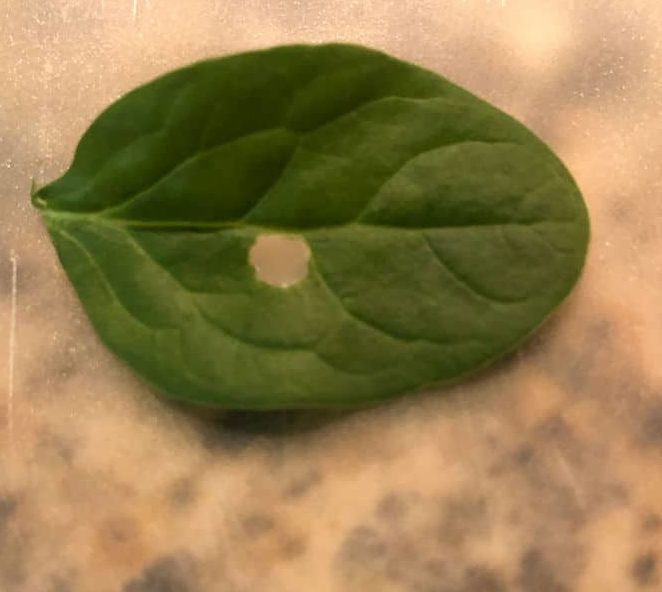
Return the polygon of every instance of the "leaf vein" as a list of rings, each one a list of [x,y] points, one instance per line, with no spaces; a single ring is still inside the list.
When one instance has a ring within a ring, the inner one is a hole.
[[[492,306],[496,304],[515,304],[526,300],[527,298],[508,299],[498,298],[485,292],[479,288],[464,275],[459,272],[456,268],[452,267],[444,257],[442,257],[437,248],[426,234],[422,232],[422,236],[427,246],[440,266],[453,278],[455,282],[471,293],[480,300]]]
[[[108,292],[127,313],[132,318],[141,325],[150,331],[162,331],[167,329],[165,328],[151,325],[147,323],[133,312],[125,303],[114,288],[112,283],[106,275],[98,261],[82,242],[77,239],[63,228],[55,226],[51,228],[58,232],[68,240],[78,247],[78,249],[83,252],[99,276],[106,288]]]
[[[443,341],[424,338],[417,338],[402,334],[398,334],[386,329],[351,310],[347,305],[345,301],[335,289],[330,284],[322,272],[318,263],[315,259],[315,255],[312,251],[311,265],[320,281],[326,288],[327,292],[339,303],[341,308],[351,319],[360,324],[389,338],[397,341],[412,342],[423,342],[432,343],[438,345],[448,345]]]

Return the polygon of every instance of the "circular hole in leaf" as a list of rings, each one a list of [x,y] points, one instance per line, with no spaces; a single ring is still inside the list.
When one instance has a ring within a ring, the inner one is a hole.
[[[302,238],[295,236],[272,234],[268,235],[260,235],[250,249],[249,260],[259,280],[270,285],[281,288],[286,288],[299,282],[306,277],[308,269],[308,262],[310,255],[310,249]]]

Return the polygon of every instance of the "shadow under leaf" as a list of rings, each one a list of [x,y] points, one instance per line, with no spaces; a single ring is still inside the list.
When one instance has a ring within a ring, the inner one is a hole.
[[[203,408],[181,403],[167,403],[174,409],[197,423],[203,432],[205,445],[212,448],[217,447],[236,450],[242,449],[259,439],[277,441],[311,433],[327,427],[367,409],[345,410],[275,410],[271,411],[237,410],[222,410],[211,408]]]

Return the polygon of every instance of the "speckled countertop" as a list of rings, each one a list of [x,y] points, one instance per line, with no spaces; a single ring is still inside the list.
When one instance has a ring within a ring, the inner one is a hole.
[[[3,0],[0,10],[0,552],[0,592],[618,592],[662,589],[662,4],[657,0],[140,0]],[[586,271],[575,293],[522,350],[467,383],[352,414],[302,413],[205,417],[164,403],[98,344],[28,198],[31,177],[47,182],[67,167],[77,139],[98,111],[129,88],[171,68],[204,57],[284,42],[344,40],[374,45],[442,73],[523,120],[556,150],[576,177],[592,212],[593,238]]]

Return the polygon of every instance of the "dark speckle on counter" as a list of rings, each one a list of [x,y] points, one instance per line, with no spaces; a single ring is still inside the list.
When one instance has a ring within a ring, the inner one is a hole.
[[[650,586],[658,582],[658,558],[652,553],[647,553],[637,557],[632,565],[631,572],[633,578],[639,586]]]
[[[56,575],[51,578],[50,586],[47,592],[74,592],[74,587],[73,583],[71,579],[62,575]]]
[[[659,515],[654,512],[647,512],[643,517],[641,522],[642,530],[647,533],[654,533],[659,532],[662,528],[662,519]]]
[[[66,464],[71,464],[76,454],[81,448],[80,442],[76,441],[71,434],[62,434],[53,430],[51,426],[41,426],[39,433],[39,438],[37,444],[37,452],[42,458],[42,460],[49,462],[58,462]]]
[[[541,551],[535,548],[531,548],[521,557],[520,567],[519,582],[521,587],[524,592],[569,592],[568,588],[558,580],[555,572]]]
[[[284,500],[297,500],[309,494],[315,487],[321,483],[323,476],[319,470],[312,469],[300,476],[295,478],[288,484],[283,493]]]
[[[195,499],[195,488],[194,479],[189,477],[183,477],[174,481],[169,492],[169,498],[173,505],[182,508],[189,506]]]
[[[381,535],[374,529],[368,526],[361,525],[354,528],[349,532],[342,545],[339,558],[342,563],[356,563],[360,564],[382,559],[386,551],[386,543]]]
[[[527,465],[534,460],[535,452],[534,448],[530,445],[523,445],[516,450],[513,456],[514,460],[517,464],[523,465]]]
[[[506,592],[506,588],[501,578],[497,572],[489,567],[479,566],[472,566],[466,571],[464,582],[459,592]]]
[[[23,498],[15,494],[0,495],[0,590],[11,592],[15,590],[22,592],[22,587],[29,573],[29,567],[31,563],[31,551],[34,538],[30,533],[23,530],[17,521],[19,509],[22,505]]]
[[[197,592],[198,588],[196,580],[195,564],[189,556],[184,554],[176,554],[162,557],[156,560],[145,568],[141,574],[124,585],[122,592]]]
[[[408,503],[405,496],[396,492],[390,492],[383,496],[379,501],[375,509],[376,516],[382,520],[391,521],[397,521],[406,515],[408,507]]]
[[[656,403],[646,411],[641,427],[641,442],[646,445],[662,447],[662,403]]]
[[[250,537],[259,537],[273,530],[274,526],[274,520],[268,515],[256,513],[248,516],[243,519],[242,522],[243,531]]]
[[[441,520],[439,524],[438,533],[439,540],[445,544],[455,547],[470,543],[478,537],[484,536],[489,528],[489,522],[487,512],[488,507],[486,498],[471,492],[467,492],[459,496],[444,500]]]
[[[7,523],[16,509],[18,504],[18,498],[14,495],[0,495],[0,537],[2,537],[6,528]]]
[[[306,541],[300,537],[288,537],[283,543],[281,548],[283,557],[288,560],[293,560],[299,557],[305,553],[307,548]]]
[[[572,432],[567,422],[561,414],[552,414],[539,423],[537,427],[537,432],[544,440],[555,441],[565,443],[570,443],[569,440],[572,436]]]
[[[582,329],[579,344],[573,344],[572,356],[559,355],[554,351],[550,352],[548,348],[551,342],[548,334],[546,339],[535,338],[527,350],[533,355],[534,363],[539,364],[548,371],[551,378],[563,387],[566,392],[573,393],[579,396],[584,396],[587,392],[586,385],[593,375],[598,362],[600,353],[608,343],[613,334],[613,323],[606,319],[590,319]]]

